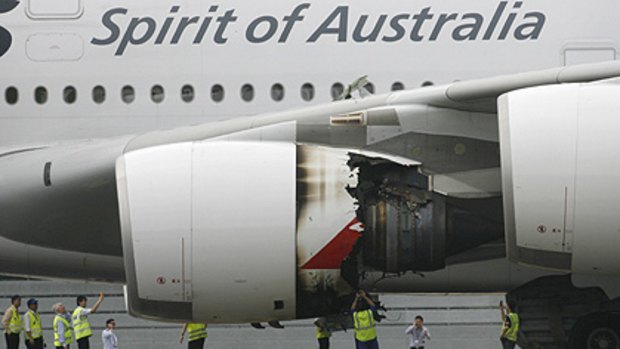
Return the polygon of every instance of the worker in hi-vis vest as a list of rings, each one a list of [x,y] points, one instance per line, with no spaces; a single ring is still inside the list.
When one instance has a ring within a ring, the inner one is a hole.
[[[208,336],[207,331],[207,323],[185,323],[182,328],[179,342],[182,343],[186,332],[188,333],[188,349],[202,349],[207,340]]]
[[[70,345],[73,341],[73,329],[71,326],[71,318],[70,314],[66,311],[66,307],[61,303],[56,303],[53,307],[53,311],[55,312],[55,316],[53,320],[54,342],[56,349],[70,349]]]
[[[327,320],[322,317],[315,319],[314,324],[316,328],[316,338],[319,344],[319,349],[329,349],[330,343],[330,338],[332,334],[327,324]]]
[[[515,348],[518,336],[520,321],[518,314],[514,310],[516,305],[512,302],[508,301],[505,308],[501,300],[499,305],[500,309],[501,317],[503,323],[501,335],[500,340],[502,344],[502,348],[507,349],[511,349]]]
[[[372,300],[365,291],[361,290],[356,295],[355,299],[352,304],[351,309],[353,316],[353,320],[355,332],[355,341],[357,349],[379,349],[376,330],[376,321],[378,317],[375,303]]]
[[[19,313],[19,308],[21,305],[21,296],[16,295],[11,298],[11,306],[7,308],[2,319],[2,325],[5,333],[6,349],[17,349],[19,345],[20,332],[22,331],[22,325],[23,327],[22,319]]]
[[[87,304],[87,297],[81,295],[76,298],[77,307],[72,314],[72,322],[76,340],[78,345],[78,349],[89,349],[89,339],[92,335],[92,332],[90,324],[88,320],[88,315],[97,312],[104,298],[104,294],[101,292],[97,301],[92,308],[86,308]]]
[[[27,301],[28,311],[23,315],[26,348],[31,349],[43,349],[44,347],[43,334],[40,316],[38,312],[38,300],[32,298]]]

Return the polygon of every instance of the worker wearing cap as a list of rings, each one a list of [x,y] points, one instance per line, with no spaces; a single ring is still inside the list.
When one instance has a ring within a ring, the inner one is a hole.
[[[183,326],[180,338],[180,343],[182,343],[184,338],[185,332],[187,331],[189,335],[188,342],[188,349],[201,349],[203,348],[208,336],[206,329],[208,324],[202,323],[187,323]]]
[[[26,347],[29,349],[44,349],[43,335],[40,317],[40,315],[38,312],[38,300],[32,298],[27,301],[28,311],[24,315],[24,327]]]
[[[88,315],[97,311],[101,304],[104,298],[104,294],[101,292],[97,301],[92,308],[86,308],[87,304],[87,298],[84,296],[78,296],[76,302],[78,307],[74,311],[72,315],[73,327],[75,333],[75,337],[78,344],[78,349],[89,349],[89,339],[92,335],[92,331],[88,319]]]
[[[56,314],[53,321],[54,339],[54,344],[57,349],[70,349],[70,345],[73,341],[73,329],[71,326],[71,316],[67,312],[65,306],[61,303],[56,303],[53,307],[53,309]]]
[[[2,319],[2,325],[4,329],[5,335],[6,345],[7,349],[17,349],[19,345],[19,337],[23,327],[22,319],[20,315],[18,310],[21,304],[21,297],[16,295],[11,298],[11,306],[6,310]]]

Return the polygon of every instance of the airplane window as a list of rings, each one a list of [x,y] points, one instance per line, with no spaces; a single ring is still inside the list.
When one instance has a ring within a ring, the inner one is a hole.
[[[284,88],[282,84],[278,83],[277,83],[273,85],[271,89],[271,96],[274,101],[279,101],[283,100],[284,96]]]
[[[193,101],[194,97],[194,89],[192,85],[187,84],[181,87],[181,97],[184,102],[189,102]]]
[[[333,84],[331,88],[331,96],[333,100],[335,100],[339,98],[344,92],[344,87],[342,83],[338,82],[337,82]]]
[[[241,89],[241,96],[244,101],[249,102],[253,100],[254,96],[254,89],[252,85],[250,84],[244,84]]]
[[[63,98],[66,103],[71,104],[75,102],[77,98],[77,93],[76,89],[72,86],[67,86],[63,91]]]
[[[35,100],[38,104],[42,104],[46,103],[48,96],[47,89],[44,87],[40,86],[35,89]]]
[[[301,88],[301,96],[304,101],[311,101],[314,97],[314,86],[310,83],[304,83]]]
[[[394,82],[391,87],[392,92],[393,91],[397,91],[404,90],[405,88],[404,84],[401,82]]]
[[[216,102],[220,102],[224,100],[225,93],[224,89],[222,85],[217,84],[212,86],[211,91],[211,96],[212,100]]]
[[[163,87],[160,85],[156,85],[152,87],[151,92],[151,97],[152,101],[156,103],[160,103],[163,101],[165,96]]]
[[[133,87],[128,85],[127,85],[122,88],[122,89],[121,93],[122,99],[126,104],[132,103],[135,99],[135,91]]]
[[[8,87],[5,91],[5,99],[7,103],[12,105],[18,102],[18,89],[12,86],[10,87]]]
[[[429,86],[433,86],[434,84],[433,82],[429,81],[424,81],[421,86],[424,87]]]
[[[375,93],[375,88],[373,83],[369,82],[363,87],[370,93],[373,94]]]
[[[106,92],[104,87],[99,85],[93,88],[92,93],[92,97],[94,101],[95,102],[99,104],[103,103],[105,100],[105,96]]]

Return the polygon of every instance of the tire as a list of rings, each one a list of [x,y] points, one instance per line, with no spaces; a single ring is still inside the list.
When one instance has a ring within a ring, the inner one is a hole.
[[[570,332],[568,349],[620,349],[620,318],[616,315],[609,313],[597,313],[581,317]]]

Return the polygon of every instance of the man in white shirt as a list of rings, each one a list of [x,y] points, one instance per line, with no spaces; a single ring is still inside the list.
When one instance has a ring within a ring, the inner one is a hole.
[[[417,315],[415,319],[414,323],[406,329],[405,334],[411,335],[410,342],[410,349],[424,349],[427,343],[430,339],[430,334],[427,328],[423,326],[424,321],[421,315]]]
[[[102,331],[102,335],[103,349],[118,349],[118,340],[116,335],[113,331],[116,326],[115,319],[108,319],[106,322],[106,329]]]

